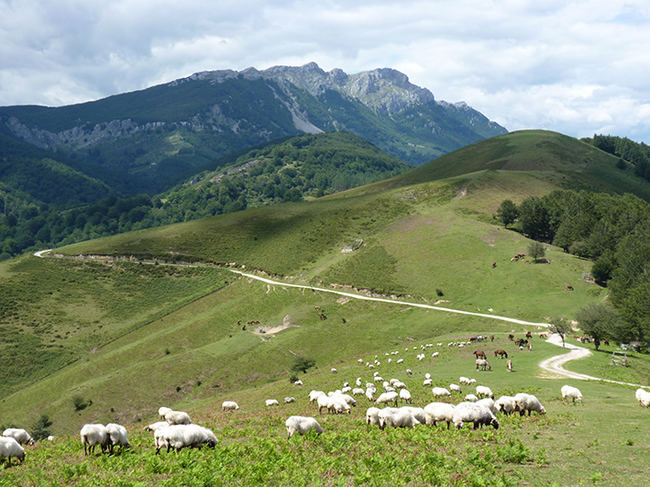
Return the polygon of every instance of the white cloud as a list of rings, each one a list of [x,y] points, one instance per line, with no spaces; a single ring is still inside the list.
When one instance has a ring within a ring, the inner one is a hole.
[[[278,64],[297,65],[316,60],[325,70],[339,67],[350,73],[385,66],[405,72],[415,84],[429,88],[439,100],[465,101],[510,129],[539,127],[583,137],[599,130],[650,141],[650,60],[645,52],[650,42],[650,8],[644,0],[552,0],[543,2],[524,0],[472,0],[416,2],[326,0],[312,3],[287,0],[273,3],[249,0],[212,2],[135,0],[62,0],[55,2],[32,0],[3,1],[0,10],[0,105],[27,103],[61,105],[142,88],[204,70],[262,68]]]

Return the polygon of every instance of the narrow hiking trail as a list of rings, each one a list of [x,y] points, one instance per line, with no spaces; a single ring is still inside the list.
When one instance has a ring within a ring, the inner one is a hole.
[[[416,303],[388,298],[382,298],[318,287],[284,282],[271,279],[233,269],[226,268],[231,272],[247,278],[255,280],[274,286],[311,290],[338,295],[353,299],[399,305],[479,317],[525,325],[549,328],[549,323],[533,322],[497,315],[473,312],[420,303]],[[569,350],[568,352],[545,359],[539,363],[539,367],[547,374],[543,377],[552,378],[568,378],[582,380],[593,380],[637,387],[649,387],[643,385],[596,377],[569,371],[563,368],[564,364],[570,361],[588,357],[592,354],[588,349],[572,344],[566,344],[565,348]],[[545,341],[562,348],[562,341],[559,335],[553,334]],[[33,256],[44,259],[51,249],[36,251]],[[196,262],[186,266],[191,267],[196,267],[203,264]],[[138,261],[143,264],[154,264],[154,261]],[[158,263],[162,265],[169,265],[182,266],[185,264],[172,264]]]

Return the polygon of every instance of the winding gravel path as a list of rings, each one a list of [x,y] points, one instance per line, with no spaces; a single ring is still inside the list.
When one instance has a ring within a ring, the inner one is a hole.
[[[433,310],[497,320],[524,325],[542,327],[549,327],[548,323],[533,322],[497,315],[473,312],[419,303],[410,302],[393,299],[375,297],[318,287],[282,282],[233,269],[228,269],[233,273],[274,286],[311,290],[343,296],[354,299],[386,303]],[[562,366],[569,361],[588,357],[592,352],[583,347],[567,343],[565,347],[570,352],[547,358],[539,363],[540,368],[551,378],[568,378],[582,380],[594,380],[636,387],[649,388],[643,385],[601,378],[566,370]],[[546,342],[562,347],[562,341],[560,335],[554,334],[548,338]],[[34,257],[43,258],[52,249],[47,249],[34,252]],[[155,262],[142,262],[150,265]],[[197,266],[196,262],[191,266]]]

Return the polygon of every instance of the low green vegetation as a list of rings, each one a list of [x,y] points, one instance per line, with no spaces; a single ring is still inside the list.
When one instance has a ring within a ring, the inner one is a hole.
[[[650,182],[650,146],[642,142],[638,143],[631,140],[626,137],[621,137],[595,134],[592,138],[587,138],[581,139],[608,153],[620,157],[619,162],[617,162],[617,168],[623,171],[627,170],[630,163],[633,167],[634,173]]]

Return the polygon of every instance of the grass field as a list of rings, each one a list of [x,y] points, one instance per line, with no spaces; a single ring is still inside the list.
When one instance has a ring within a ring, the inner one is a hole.
[[[433,373],[434,385],[446,386],[461,375],[477,378],[479,384],[490,386],[497,396],[525,390],[536,394],[547,408],[546,416],[499,416],[500,428],[476,430],[421,426],[411,430],[381,430],[363,423],[367,400],[361,397],[351,415],[319,416],[314,405],[308,404],[307,393],[313,388],[323,390],[339,389],[345,379],[351,382],[358,376],[370,381],[372,371],[355,361],[357,357],[372,361],[375,354],[352,355],[347,360],[324,364],[301,377],[305,385],[299,388],[283,380],[181,403],[197,423],[211,427],[221,441],[215,449],[155,455],[151,434],[139,431],[144,424],[156,420],[153,410],[129,428],[132,448],[121,455],[85,457],[78,438],[57,438],[53,445],[45,442],[29,448],[26,464],[6,470],[0,480],[0,485],[79,485],[83,486],[180,485],[494,485],[643,485],[650,465],[649,457],[647,410],[637,406],[632,388],[596,383],[538,378],[537,362],[561,350],[535,338],[533,352],[519,351],[500,333],[494,343],[480,344],[485,350],[504,347],[510,352],[516,371],[508,373],[500,360],[493,359],[493,372],[475,372],[470,349],[447,348],[446,341],[461,338],[455,332],[422,340],[394,340],[384,351],[399,350],[405,364],[386,363],[383,352],[377,354],[382,363],[377,369],[385,378],[397,377],[405,381],[419,407],[433,400],[430,389],[420,386],[425,371]],[[322,436],[308,435],[287,440],[283,421],[291,414],[316,415],[326,432]],[[583,405],[562,404],[558,388],[566,382],[579,387],[586,398]],[[296,396],[298,402],[266,409],[263,399]],[[422,344],[441,339],[444,346],[427,349],[427,358],[421,362],[414,359]],[[220,402],[226,399],[238,401],[242,409],[231,413],[220,412]],[[415,372],[411,378],[403,372],[408,365]],[[329,373],[330,364],[337,366],[338,374]],[[429,356],[432,349],[441,352],[435,359]],[[473,390],[466,385],[463,394]]]
[[[509,323],[390,304],[350,300],[326,293],[269,285],[231,273],[224,264],[295,283],[401,297],[407,300],[542,322],[559,317],[572,319],[582,306],[606,299],[606,290],[585,280],[592,263],[548,246],[549,265],[510,261],[514,254],[527,252],[529,240],[496,224],[492,215],[502,200],[545,194],[566,184],[556,156],[547,166],[519,167],[514,162],[440,180],[425,175],[413,186],[396,179],[306,203],[284,204],[80,243],[57,250],[70,258],[24,257],[0,264],[2,359],[11,365],[1,371],[0,425],[30,426],[42,413],[50,416],[57,441],[32,447],[25,465],[9,469],[0,478],[0,485],[356,485],[622,485],[642,485],[650,469],[647,410],[639,407],[632,388],[610,384],[567,382],[583,389],[584,405],[562,405],[558,395],[563,380],[540,377],[539,361],[561,350],[536,338],[533,352],[519,352],[505,337],[525,330]],[[503,418],[500,430],[459,431],[421,427],[411,431],[381,431],[363,425],[364,403],[349,416],[323,417],[325,436],[285,439],[283,423],[289,414],[314,414],[305,397],[311,388],[331,390],[359,376],[369,380],[372,372],[357,363],[357,358],[383,360],[389,350],[399,350],[407,362],[402,366],[382,362],[381,375],[405,380],[420,407],[432,400],[431,391],[420,386],[425,372],[432,373],[435,385],[448,385],[461,375],[476,376],[498,395],[524,391],[537,394],[548,409],[546,417]],[[194,451],[159,457],[153,455],[150,436],[140,432],[162,405],[189,411],[195,421],[213,427],[221,442],[214,451]],[[496,340],[485,348],[508,347],[516,369],[510,374],[499,360],[491,373],[475,372],[471,350],[436,346],[441,356],[416,362],[414,346],[460,340],[476,334],[495,334]],[[84,422],[112,422],[128,425],[134,448],[120,456],[83,458],[76,435]],[[648,356],[631,355],[629,368],[608,366],[609,349],[566,367],[587,374],[647,384],[650,368]],[[315,360],[317,367],[304,376],[303,390],[289,383],[291,365],[300,355]],[[264,398],[294,395],[299,401],[273,410],[264,408]],[[128,260],[111,262],[74,260],[76,254],[114,255]],[[243,408],[233,415],[219,412],[224,399],[237,400]],[[340,251],[356,239],[364,240],[360,249],[349,254]],[[82,398],[89,406],[77,411],[74,398]],[[138,259],[155,259],[159,264],[137,263]],[[404,375],[406,365],[415,371],[411,379]],[[259,332],[279,327],[284,329],[276,334]]]

